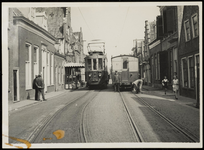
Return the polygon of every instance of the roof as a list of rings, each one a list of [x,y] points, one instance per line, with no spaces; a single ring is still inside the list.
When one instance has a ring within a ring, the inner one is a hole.
[[[63,66],[65,67],[76,68],[84,68],[86,66],[84,64],[80,63],[76,63],[70,62],[72,63],[67,63]]]

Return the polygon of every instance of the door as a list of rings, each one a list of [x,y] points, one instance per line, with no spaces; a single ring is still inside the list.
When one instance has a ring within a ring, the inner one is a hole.
[[[168,52],[166,51],[164,51],[160,53],[160,79],[163,79],[165,75],[166,76],[168,77],[166,78],[170,80],[171,83],[170,77],[169,79],[168,69]]]
[[[121,78],[122,82],[128,82],[129,80],[129,68],[128,70],[129,67],[128,58],[123,58],[123,68],[121,74]]]
[[[19,100],[19,92],[17,91],[19,91],[18,87],[19,89],[18,82],[19,84],[18,79],[18,70],[13,70],[13,86],[14,90],[13,88],[14,92],[14,99],[12,100],[17,101]]]

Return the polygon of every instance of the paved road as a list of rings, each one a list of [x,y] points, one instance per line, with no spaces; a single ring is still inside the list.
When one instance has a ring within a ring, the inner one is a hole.
[[[93,143],[129,142],[138,142],[133,126],[131,123],[120,95],[118,92],[114,92],[110,85],[107,89],[99,90],[91,90],[85,89],[72,92],[67,92],[54,98],[51,98],[46,102],[14,112],[9,116],[9,136],[27,140],[34,143],[80,143],[87,142]],[[122,91],[121,93],[128,108],[132,118],[139,130],[144,142],[190,142],[188,138],[181,134],[171,126],[142,104],[138,97],[134,95],[131,91]],[[170,99],[153,95],[146,91],[142,94],[137,95],[142,98],[158,111],[162,113],[176,123],[183,126],[189,131],[194,133],[199,138],[199,111],[188,106],[182,105]],[[63,131],[63,136],[59,139],[56,134],[52,133],[56,131]],[[9,143],[16,143],[17,141],[10,139]],[[51,117],[53,119],[44,126]],[[41,133],[38,136],[37,133]]]

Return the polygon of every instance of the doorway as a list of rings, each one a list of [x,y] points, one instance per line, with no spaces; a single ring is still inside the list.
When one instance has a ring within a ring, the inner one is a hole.
[[[19,81],[18,74],[18,70],[13,70],[13,89],[14,93],[13,91],[14,95],[12,96],[14,96],[13,100],[14,102],[19,101]]]

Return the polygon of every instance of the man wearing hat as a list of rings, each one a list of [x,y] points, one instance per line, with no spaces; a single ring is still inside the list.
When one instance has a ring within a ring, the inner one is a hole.
[[[40,101],[40,96],[40,92],[42,95],[42,99],[44,100],[41,100],[42,101],[46,101],[45,97],[44,96],[44,82],[41,76],[42,75],[38,75],[38,78],[36,80],[36,85],[38,89],[38,100]]]
[[[113,80],[114,86],[114,90],[120,92],[120,81],[121,83],[120,78],[117,71],[115,71],[115,74]]]

